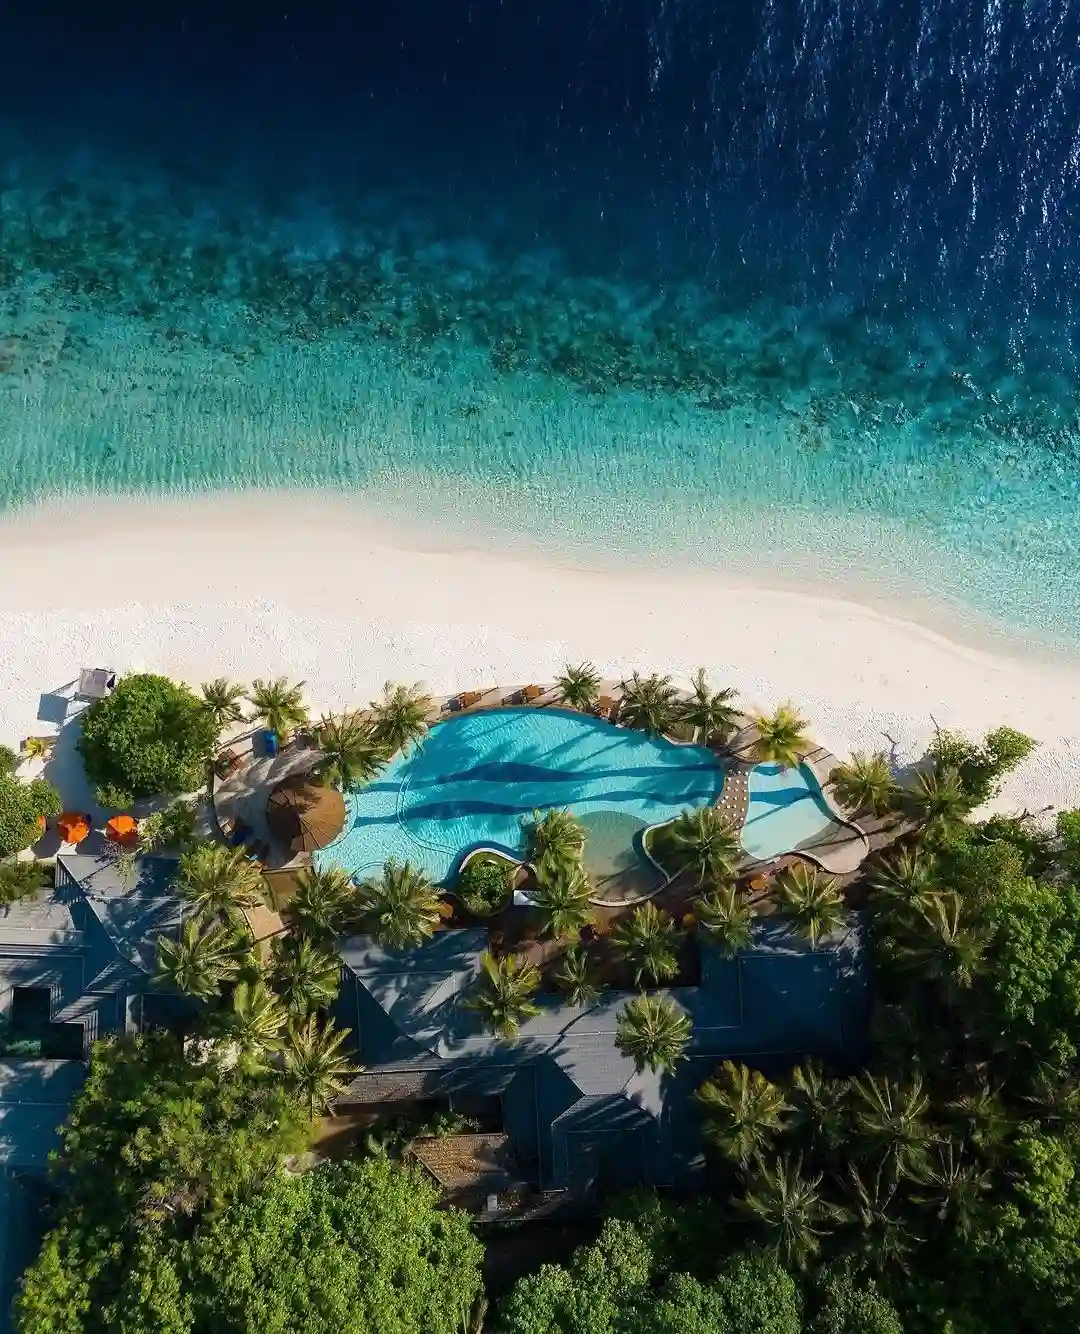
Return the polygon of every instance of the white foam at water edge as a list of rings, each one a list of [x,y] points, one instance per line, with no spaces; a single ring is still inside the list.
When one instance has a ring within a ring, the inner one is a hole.
[[[39,718],[45,696],[68,687],[85,665],[159,670],[194,683],[225,674],[242,681],[280,673],[304,680],[315,711],[365,704],[388,679],[423,680],[436,694],[487,684],[551,680],[567,662],[590,658],[607,677],[657,669],[683,679],[702,664],[717,684],[735,685],[746,707],[770,707],[790,697],[812,721],[815,738],[841,757],[854,749],[892,749],[900,762],[919,756],[937,724],[979,734],[1004,722],[1026,731],[1041,743],[1035,755],[1009,778],[995,806],[1008,809],[1080,806],[1080,666],[1011,650],[955,640],[867,592],[850,600],[799,587],[765,589],[699,569],[583,568],[546,561],[540,553],[468,549],[367,521],[355,509],[321,498],[217,497],[211,502],[84,502],[59,511],[41,510],[0,525],[0,659],[7,667],[0,693],[0,742],[50,730]],[[79,800],[81,778],[73,751],[58,774],[66,801]]]

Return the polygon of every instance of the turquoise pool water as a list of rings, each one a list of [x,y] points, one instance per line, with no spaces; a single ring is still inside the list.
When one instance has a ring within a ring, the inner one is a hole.
[[[449,880],[465,852],[482,844],[519,856],[524,850],[522,820],[535,809],[570,808],[586,827],[586,864],[589,868],[589,829],[595,821],[601,831],[619,825],[629,852],[636,831],[671,818],[684,809],[711,803],[723,789],[724,770],[710,751],[636,733],[566,710],[521,708],[469,714],[436,724],[423,746],[396,757],[377,780],[346,796],[347,820],[343,834],[317,856],[318,864],[340,866],[359,878],[378,872],[387,859],[408,860],[438,882]]]
[[[811,770],[805,766],[789,767],[774,762],[754,765],[748,776],[749,806],[741,837],[743,848],[754,858],[765,860],[786,854],[805,844],[828,837],[844,828],[835,818],[824,799],[819,785]]]

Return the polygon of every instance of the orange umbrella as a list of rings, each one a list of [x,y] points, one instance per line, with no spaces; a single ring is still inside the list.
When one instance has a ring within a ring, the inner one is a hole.
[[[106,836],[111,840],[120,844],[126,844],[131,842],[137,833],[138,823],[131,815],[123,814],[111,818],[106,824],[105,829]]]
[[[86,839],[91,831],[91,824],[88,816],[77,812],[66,812],[59,817],[57,824],[58,831],[63,841],[69,844],[77,844]]]

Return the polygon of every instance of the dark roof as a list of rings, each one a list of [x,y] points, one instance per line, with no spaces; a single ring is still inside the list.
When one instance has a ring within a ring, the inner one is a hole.
[[[81,1062],[16,1059],[0,1059],[0,1165],[19,1169],[38,1168],[46,1164],[50,1151],[58,1145],[58,1129],[65,1119],[71,1099],[85,1080],[86,1071]]]
[[[58,857],[57,891],[77,885],[82,899],[104,929],[117,952],[127,961],[144,972],[153,973],[156,963],[156,941],[160,934],[176,934],[182,922],[183,904],[171,887],[177,863],[174,857],[140,857],[135,864],[135,881],[129,884],[118,872],[115,859],[107,856],[69,855]]]

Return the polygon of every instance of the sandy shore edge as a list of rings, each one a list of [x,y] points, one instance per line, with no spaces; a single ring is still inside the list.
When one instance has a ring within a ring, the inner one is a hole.
[[[486,549],[484,534],[412,527],[327,495],[242,493],[163,501],[97,498],[31,509],[0,521],[0,658],[8,667],[0,698],[0,742],[55,730],[55,700],[87,665],[160,670],[195,683],[220,674],[240,679],[282,674],[305,679],[316,711],[365,703],[387,679],[424,680],[437,694],[477,685],[551,680],[568,660],[592,659],[606,676],[659,669],[682,679],[702,664],[717,684],[733,684],[751,709],[793,698],[811,719],[815,736],[835,754],[885,747],[901,764],[918,757],[937,724],[978,733],[1006,721],[1038,739],[1039,751],[1008,782],[997,804],[1003,809],[1080,806],[1080,665],[1044,651],[1027,653],[944,633],[948,616],[937,617],[933,628],[863,589],[858,602],[812,589],[760,586],[714,572],[552,559],[530,549]],[[77,778],[69,775],[65,797],[77,799]]]

